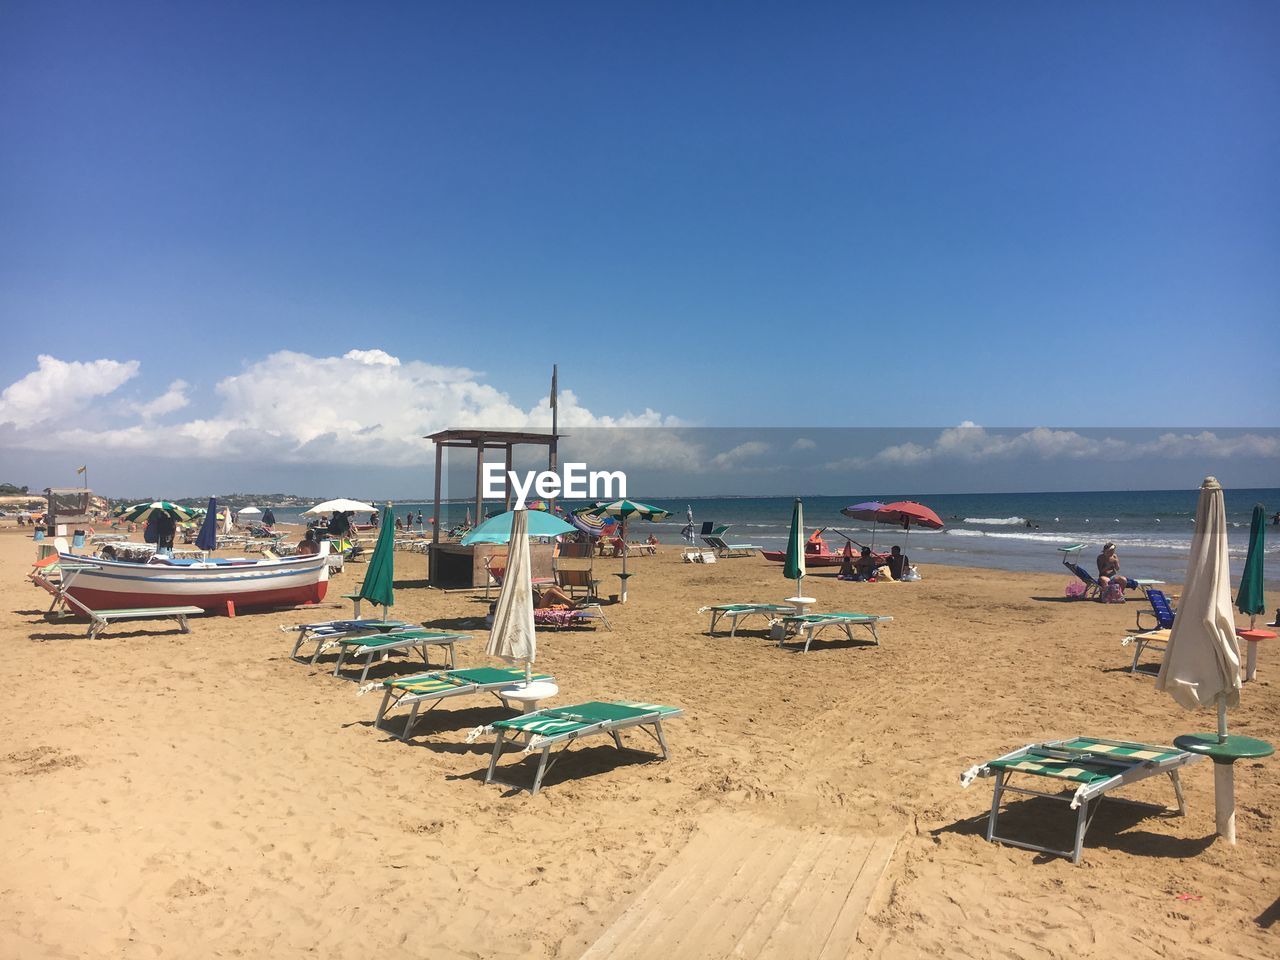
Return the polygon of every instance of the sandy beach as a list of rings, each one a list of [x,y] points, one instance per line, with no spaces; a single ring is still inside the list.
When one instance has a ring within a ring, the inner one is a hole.
[[[1236,770],[1239,845],[1214,840],[1212,767],[1205,761],[1184,770],[1188,817],[1152,816],[1105,803],[1089,831],[1082,865],[984,842],[989,781],[961,790],[960,772],[1025,743],[1082,734],[1167,744],[1179,733],[1213,728],[1212,716],[1185,713],[1146,676],[1129,674],[1130,649],[1120,647],[1140,605],[1064,601],[1065,575],[924,566],[919,584],[846,584],[816,570],[805,583],[820,608],[891,614],[879,647],[830,641],[804,655],[774,646],[755,621],[735,637],[706,635],[704,604],[789,597],[779,566],[754,557],[686,566],[672,548],[632,562],[631,602],[606,609],[613,629],[541,632],[537,667],[558,677],[561,704],[591,699],[647,699],[685,709],[666,729],[672,757],[665,764],[618,752],[602,737],[565,755],[538,796],[482,783],[492,737],[467,744],[469,730],[506,714],[496,700],[473,697],[447,702],[402,743],[371,726],[380,699],[330,675],[332,657],[313,667],[291,662],[284,625],[340,616],[365,567],[351,563],[320,608],[194,619],[188,636],[161,626],[118,626],[96,641],[83,638],[83,624],[46,622],[47,595],[24,581],[35,551],[26,531],[0,527],[1,634],[9,677],[0,754],[0,957],[283,957],[579,958],[708,824],[737,823],[892,840],[892,856],[856,934],[855,956],[1219,958],[1280,956],[1275,923],[1280,914],[1280,761],[1242,762]],[[458,663],[484,666],[483,603],[475,592],[427,589],[425,556],[397,553],[397,617],[468,632]],[[1231,720],[1233,732],[1278,739],[1280,648],[1267,649]],[[1007,826],[1049,843],[1066,843],[1072,819],[1065,805],[1038,800],[1013,802]],[[1167,780],[1151,778],[1128,793],[1137,799],[1172,802]],[[716,955],[695,932],[662,960]],[[374,678],[415,671],[406,660],[375,667]],[[598,561],[607,589],[618,562]]]

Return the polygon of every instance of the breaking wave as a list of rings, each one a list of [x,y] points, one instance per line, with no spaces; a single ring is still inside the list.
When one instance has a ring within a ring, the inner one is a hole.
[[[987,525],[1024,525],[1028,522],[1026,518],[1014,516],[1005,518],[964,518],[963,522],[967,523]]]

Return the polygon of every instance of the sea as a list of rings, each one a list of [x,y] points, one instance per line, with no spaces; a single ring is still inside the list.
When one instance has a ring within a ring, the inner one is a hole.
[[[806,530],[825,528],[824,536],[834,550],[846,543],[841,534],[878,549],[898,544],[926,577],[929,564],[961,565],[1016,571],[1061,572],[1062,548],[1081,543],[1082,564],[1092,572],[1095,558],[1107,540],[1116,544],[1123,574],[1180,583],[1184,577],[1193,529],[1198,490],[1187,490],[913,495],[908,497],[870,493],[854,498],[823,496],[803,497]],[[755,544],[767,549],[782,549],[789,527],[794,497],[650,498],[632,497],[670,511],[670,518],[655,522],[632,522],[627,535],[634,539],[654,532],[662,543],[679,544],[689,509],[699,529],[704,521],[730,525],[729,541]],[[1269,589],[1280,589],[1280,525],[1272,526],[1271,519],[1280,509],[1280,488],[1227,490],[1225,496],[1232,572],[1239,576],[1247,553],[1252,509],[1259,502],[1267,510],[1265,579]],[[888,501],[911,498],[932,508],[946,524],[941,531],[890,527],[849,520],[839,512],[847,505],[868,500]],[[422,512],[429,530],[430,502],[406,501],[392,505],[397,516]],[[462,521],[470,506],[453,501],[443,507],[446,528]],[[275,510],[278,521],[300,522],[296,511]],[[501,510],[501,504],[491,504],[486,512]]]

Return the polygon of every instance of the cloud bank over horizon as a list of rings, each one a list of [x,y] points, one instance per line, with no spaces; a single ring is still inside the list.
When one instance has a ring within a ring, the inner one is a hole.
[[[205,388],[178,377],[159,392],[142,390],[142,364],[135,359],[71,361],[41,354],[34,369],[0,391],[0,448],[6,481],[40,484],[92,460],[94,480],[112,493],[174,491],[174,495],[230,489],[422,495],[429,487],[434,448],[424,436],[445,428],[548,429],[552,421],[548,396],[523,404],[469,367],[405,360],[378,348],[361,348],[333,357],[283,350],[249,362]],[[1256,487],[1271,483],[1280,462],[1280,430],[988,428],[968,420],[940,428],[722,428],[693,426],[674,414],[651,410],[599,413],[583,405],[572,389],[560,392],[561,461],[583,460],[595,467],[628,470],[646,490],[697,495],[897,490],[1139,489],[1168,482],[1177,485],[1193,482],[1197,471],[1226,471]],[[474,459],[450,458],[450,472],[459,489],[474,481]],[[517,462],[532,466],[538,457],[526,450]]]

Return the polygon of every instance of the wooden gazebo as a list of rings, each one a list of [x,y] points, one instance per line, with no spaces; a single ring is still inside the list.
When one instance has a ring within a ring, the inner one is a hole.
[[[429,582],[436,587],[479,587],[488,583],[488,570],[484,561],[495,552],[505,552],[505,546],[488,544],[465,545],[441,540],[442,517],[441,502],[445,449],[469,449],[475,451],[475,477],[474,516],[477,524],[484,520],[483,473],[487,451],[503,451],[504,476],[513,468],[513,450],[520,445],[546,446],[548,453],[548,470],[556,470],[559,434],[555,432],[524,432],[489,429],[464,428],[444,430],[425,437],[435,443],[435,465],[432,540],[429,551]],[[551,576],[552,555],[550,546],[534,544],[531,553],[534,578]],[[511,510],[513,492],[509,483],[504,480],[504,510]]]

